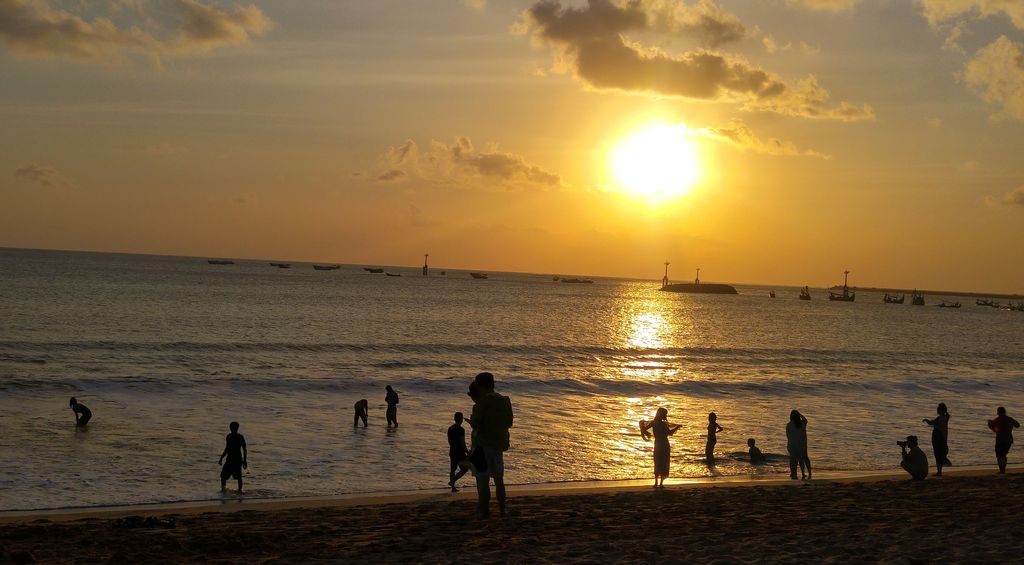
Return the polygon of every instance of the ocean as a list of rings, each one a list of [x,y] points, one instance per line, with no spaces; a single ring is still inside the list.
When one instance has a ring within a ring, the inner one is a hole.
[[[219,499],[219,457],[230,420],[238,420],[249,445],[248,497],[312,496],[448,488],[447,430],[455,411],[471,412],[466,386],[478,371],[491,371],[516,410],[505,480],[513,484],[650,478],[652,445],[640,437],[636,425],[662,405],[682,428],[672,439],[672,475],[692,477],[787,473],[784,427],[793,407],[807,416],[810,456],[816,470],[877,470],[898,468],[898,439],[917,433],[930,456],[930,428],[921,422],[943,401],[950,409],[950,458],[955,465],[994,464],[992,435],[985,425],[1001,404],[1014,416],[1024,410],[1024,313],[975,306],[973,298],[961,298],[963,309],[935,308],[940,297],[929,296],[927,307],[883,304],[881,295],[859,291],[855,303],[828,302],[824,289],[812,289],[813,301],[798,301],[798,288],[774,288],[737,285],[739,296],[659,293],[658,282],[596,278],[594,284],[563,284],[546,274],[490,273],[489,280],[475,280],[465,271],[435,269],[425,278],[418,267],[386,267],[400,278],[368,273],[359,264],[321,272],[302,262],[280,270],[261,260],[214,266],[202,258],[0,249],[0,511]],[[718,434],[716,466],[703,463],[707,416],[713,410],[725,430]],[[397,430],[384,428],[384,387],[390,383],[400,395]],[[767,468],[755,469],[743,461],[749,436],[773,459]],[[76,430],[68,400],[73,395],[95,415],[86,430]],[[370,404],[370,427],[352,428],[353,404],[364,397]]]

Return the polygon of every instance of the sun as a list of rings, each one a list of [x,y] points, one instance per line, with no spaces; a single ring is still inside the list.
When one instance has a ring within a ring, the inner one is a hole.
[[[611,156],[612,171],[617,184],[634,195],[652,197],[677,197],[685,195],[700,178],[700,169],[695,147],[688,135],[688,128],[684,125],[674,125],[658,124],[639,130],[622,141],[614,150]]]

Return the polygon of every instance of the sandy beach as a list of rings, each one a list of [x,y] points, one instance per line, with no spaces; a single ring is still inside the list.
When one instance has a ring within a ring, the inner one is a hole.
[[[647,487],[523,490],[510,491],[511,516],[483,521],[473,520],[473,493],[276,502],[244,507],[237,505],[86,511],[51,515],[31,514],[4,517],[0,527],[0,561],[18,563],[103,562],[303,562],[320,560],[378,562],[554,562],[565,563],[648,562],[731,563],[778,562],[889,562],[894,563],[1017,562],[1024,525],[1019,514],[1024,498],[1024,475],[973,471],[915,483],[893,475],[797,482],[772,481],[684,484],[657,490]]]

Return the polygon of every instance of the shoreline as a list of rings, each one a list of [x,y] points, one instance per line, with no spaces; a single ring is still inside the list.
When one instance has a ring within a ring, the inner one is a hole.
[[[0,510],[0,526],[38,521],[67,522],[90,519],[108,520],[130,516],[162,516],[249,511],[269,512],[302,509],[345,508],[477,499],[471,478],[462,481],[459,493],[451,493],[447,488],[302,497],[238,497],[229,490],[224,497],[202,500],[24,510]],[[665,484],[670,490],[710,488],[777,487],[807,485],[865,483],[902,480],[908,477],[903,471],[884,470],[864,471],[819,471],[813,480],[794,480],[784,473],[737,475],[710,477],[679,477],[666,479]],[[650,492],[653,479],[624,479],[620,480],[559,482],[507,485],[508,498],[551,497],[644,492]],[[947,477],[981,477],[997,475],[995,465],[947,468],[942,478],[930,474],[927,480],[942,480]],[[1006,475],[1023,474],[1024,468],[1009,467]]]

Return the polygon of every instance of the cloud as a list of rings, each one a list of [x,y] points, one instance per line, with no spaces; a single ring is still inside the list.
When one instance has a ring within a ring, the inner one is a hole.
[[[922,7],[924,16],[932,26],[936,27],[954,20],[979,19],[1003,14],[1008,17],[1015,27],[1019,29],[1024,29],[1024,3],[1019,0],[917,0]]]
[[[683,97],[702,100],[742,103],[745,109],[770,111],[793,116],[851,121],[875,118],[873,110],[867,105],[859,107],[843,102],[831,107],[828,102],[829,94],[812,76],[792,84],[751,64],[741,57],[724,55],[703,48],[673,56],[655,47],[646,47],[625,37],[624,32],[658,29],[654,23],[662,16],[648,14],[649,3],[637,1],[619,5],[607,0],[589,0],[585,7],[564,7],[556,0],[540,0],[524,12],[521,30],[531,34],[535,40],[556,50],[556,71],[572,73],[591,88]]]
[[[479,10],[481,10],[485,8],[487,0],[463,0],[463,3],[467,6]]]
[[[835,12],[850,11],[858,4],[860,0],[786,0],[787,6],[808,9],[816,11],[828,11]]]
[[[1013,205],[1024,206],[1024,186],[1021,186],[1003,195],[999,200],[1000,203],[1007,205]]]
[[[14,171],[14,176],[21,179],[32,182],[41,186],[48,187],[70,186],[71,184],[69,180],[54,168],[33,163],[19,168]]]
[[[428,150],[423,150],[412,140],[408,140],[397,146],[389,147],[382,156],[383,170],[377,177],[378,182],[394,181],[412,177],[443,183],[470,184],[484,180],[499,181],[508,184],[555,188],[563,185],[560,176],[528,162],[522,156],[500,151],[495,148],[482,151],[475,148],[470,139],[459,135],[450,144],[432,140]]]
[[[964,72],[964,80],[976,89],[979,95],[988,103],[1001,106],[1005,115],[1020,120],[1024,120],[1024,44],[1013,42],[1005,36],[1001,36],[989,45],[978,50],[973,60],[968,63]]]
[[[130,52],[154,56],[203,51],[219,46],[243,43],[267,31],[273,23],[254,5],[240,5],[228,11],[193,0],[173,0],[179,15],[176,24],[172,29],[156,33],[149,31],[153,19],[141,12],[144,8],[137,4],[134,15],[147,24],[145,30],[139,25],[121,28],[110,19],[101,17],[88,21],[67,10],[51,7],[47,0],[0,0],[0,37],[13,54],[28,56],[61,56],[95,62],[110,62]]]
[[[826,159],[831,159],[831,156],[812,150],[802,150],[798,148],[791,142],[782,141],[774,138],[763,140],[757,137],[749,126],[740,120],[733,120],[723,127],[715,127],[692,130],[696,135],[724,142],[743,150],[749,150],[760,153],[783,156],[805,156]]]
[[[768,54],[775,54],[781,52],[798,51],[804,54],[813,55],[818,53],[820,49],[801,41],[797,43],[787,42],[781,45],[772,35],[764,35],[761,39],[762,44]]]
[[[692,6],[677,0],[639,0],[622,6],[625,10],[636,9],[645,11],[647,20],[646,27],[653,30],[684,34],[696,38],[705,46],[714,47],[744,39],[747,35],[747,30],[737,16],[722,9],[711,0],[700,0]]]
[[[403,180],[407,177],[407,174],[403,171],[399,169],[389,169],[377,175],[376,180],[380,182],[395,182]]]

